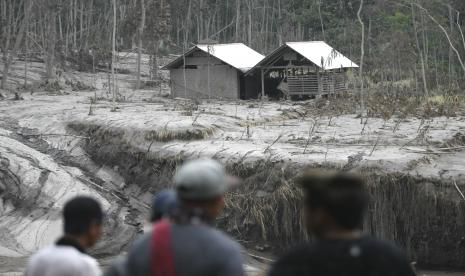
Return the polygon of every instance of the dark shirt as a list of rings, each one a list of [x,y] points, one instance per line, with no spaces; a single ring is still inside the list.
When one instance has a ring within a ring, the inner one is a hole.
[[[312,244],[302,246],[293,250],[278,260],[271,270],[269,276],[275,276],[299,275],[332,276],[406,276],[415,275],[413,270],[406,257],[402,251],[389,243],[370,237],[363,237],[356,240],[319,240]]]

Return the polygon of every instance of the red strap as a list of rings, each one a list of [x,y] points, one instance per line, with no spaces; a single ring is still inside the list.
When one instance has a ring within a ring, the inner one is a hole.
[[[175,276],[175,273],[173,255],[171,245],[171,230],[170,224],[166,219],[154,224],[153,228],[151,242],[151,270],[153,276]]]

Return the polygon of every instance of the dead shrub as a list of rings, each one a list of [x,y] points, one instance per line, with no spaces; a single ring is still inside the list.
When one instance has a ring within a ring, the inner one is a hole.
[[[51,92],[62,92],[60,91],[64,89],[58,80],[47,80],[38,85],[39,89],[43,89],[44,91]]]
[[[442,143],[441,147],[444,148],[448,148],[461,147],[465,146],[465,134],[461,132],[457,132],[452,138],[447,140]]]
[[[81,81],[76,81],[66,80],[65,83],[66,85],[71,86],[72,90],[75,91],[95,91],[96,89],[92,85],[88,85]]]

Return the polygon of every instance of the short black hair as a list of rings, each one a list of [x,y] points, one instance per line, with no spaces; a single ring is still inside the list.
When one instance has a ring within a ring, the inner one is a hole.
[[[77,196],[70,200],[65,204],[63,212],[64,222],[64,230],[65,234],[77,235],[86,233],[92,223],[101,224],[103,219],[103,214],[102,209],[98,201],[90,197],[84,196]]]
[[[308,171],[299,178],[298,182],[304,189],[306,196],[305,203],[307,207],[312,209],[321,208],[327,211],[329,215],[333,218],[340,227],[352,230],[362,226],[364,214],[368,204],[368,194],[363,180],[356,175],[344,172],[325,172],[312,170]]]

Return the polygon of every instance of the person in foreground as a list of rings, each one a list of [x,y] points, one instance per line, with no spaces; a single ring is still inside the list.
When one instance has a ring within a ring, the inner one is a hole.
[[[363,234],[360,229],[368,202],[368,195],[361,179],[353,175],[345,173],[319,173],[315,171],[309,171],[301,177],[298,181],[302,186],[306,195],[304,203],[305,216],[307,229],[317,240],[311,244],[307,244],[293,250],[278,260],[271,269],[269,276],[306,275],[321,275],[330,276],[334,275],[359,276],[409,276],[415,274],[403,252],[391,244]]]
[[[188,276],[244,276],[240,246],[224,234],[213,228],[212,224],[219,215],[224,207],[224,195],[232,183],[227,176],[223,167],[218,163],[209,159],[202,159],[189,162],[180,168],[174,178],[179,206],[170,221],[162,220],[154,225],[153,229],[135,243],[128,256],[128,275],[137,276],[151,275],[156,276]]]
[[[96,260],[86,254],[86,250],[93,246],[101,236],[102,228],[103,213],[100,205],[97,201],[89,197],[79,196],[72,199],[65,204],[63,212],[64,222],[64,236],[59,239],[55,244],[43,249],[31,257],[27,266],[25,276],[62,276],[66,275],[85,276],[100,276],[102,273]]]
[[[156,223],[163,219],[170,219],[177,204],[177,198],[175,190],[166,189],[161,191],[153,197],[152,203],[152,207],[150,217],[150,223]],[[127,267],[127,260],[126,256],[120,256],[117,260],[112,263],[109,268],[104,271],[104,276],[121,276],[128,275],[126,271]]]

